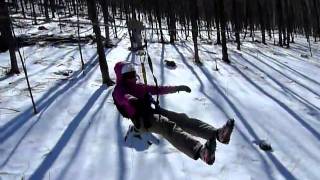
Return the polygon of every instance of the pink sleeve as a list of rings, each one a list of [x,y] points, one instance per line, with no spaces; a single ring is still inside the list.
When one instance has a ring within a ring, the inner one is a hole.
[[[114,92],[114,102],[115,100],[117,104],[123,108],[129,117],[130,118],[131,118],[135,117],[136,113],[136,110],[134,106],[130,103],[130,99],[136,98],[135,97],[129,94],[126,94],[122,91],[118,89],[117,88]]]

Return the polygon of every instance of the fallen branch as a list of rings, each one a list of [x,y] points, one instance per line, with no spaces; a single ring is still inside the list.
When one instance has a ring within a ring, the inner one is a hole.
[[[28,36],[24,35],[22,36],[17,37],[17,40],[20,47],[34,45],[40,42],[46,42],[55,44],[70,43],[88,43],[96,40],[95,39],[92,35],[91,37],[91,35],[83,37],[77,38],[79,37],[74,37],[73,35],[67,36],[49,35]]]
[[[1,108],[0,106],[0,109],[13,111],[15,112],[19,112],[21,111],[11,108]]]

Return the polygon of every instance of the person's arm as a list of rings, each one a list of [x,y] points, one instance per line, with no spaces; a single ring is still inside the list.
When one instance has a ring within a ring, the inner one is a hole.
[[[142,94],[151,93],[153,95],[155,95],[159,94],[160,95],[174,93],[176,92],[183,91],[190,93],[191,91],[191,89],[187,86],[182,85],[182,86],[158,86],[151,85],[139,84],[139,89],[142,89],[139,91],[144,91],[144,93]]]
[[[136,107],[135,109],[133,101],[137,101],[137,98],[129,94],[126,94],[120,90],[116,90],[118,91],[114,91],[114,100],[125,112],[129,118],[134,118],[136,116],[137,112]]]

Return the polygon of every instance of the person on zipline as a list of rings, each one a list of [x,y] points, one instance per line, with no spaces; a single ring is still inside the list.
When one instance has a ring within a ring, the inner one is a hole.
[[[186,114],[173,112],[159,107],[155,108],[155,109],[151,107],[150,99],[151,95],[161,95],[183,91],[190,93],[191,89],[187,86],[183,85],[179,86],[158,86],[146,85],[141,83],[137,83],[137,75],[133,65],[124,61],[121,61],[116,64],[114,68],[116,75],[116,85],[112,94],[116,106],[120,113],[125,117],[131,119],[136,129],[137,129],[141,132],[149,132],[159,134],[163,136],[167,140],[176,148],[194,160],[201,159],[211,166],[215,160],[216,140],[224,144],[228,144],[234,125],[234,120],[232,119],[228,120],[226,124],[220,128],[217,129],[206,123],[194,118],[189,118]],[[196,136],[207,140],[207,142],[203,145],[192,136]]]

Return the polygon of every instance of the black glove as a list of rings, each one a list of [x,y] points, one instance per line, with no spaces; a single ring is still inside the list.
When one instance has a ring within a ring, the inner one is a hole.
[[[191,90],[188,86],[182,85],[181,86],[177,86],[177,91],[184,91],[190,93],[191,91]]]

